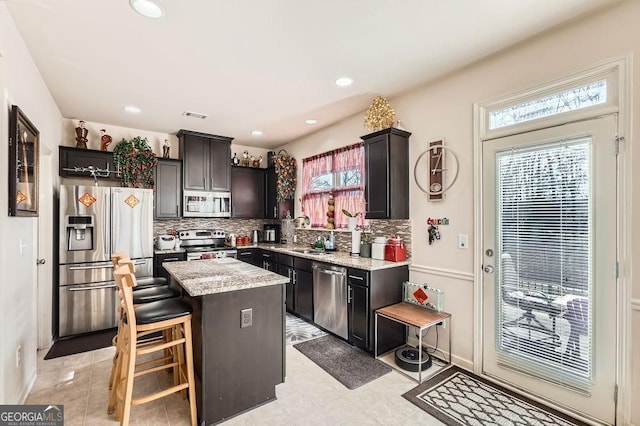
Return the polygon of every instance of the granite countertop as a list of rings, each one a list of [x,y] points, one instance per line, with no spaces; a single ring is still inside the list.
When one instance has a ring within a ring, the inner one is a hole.
[[[245,246],[242,248],[259,248],[289,255],[296,256],[316,261],[370,271],[403,266],[410,265],[412,260],[408,259],[404,261],[395,262],[359,257],[353,257],[348,253],[343,251],[327,252],[321,255],[313,254],[314,250],[306,246],[298,245],[283,245],[271,243],[259,243],[261,244],[250,246]],[[302,253],[303,250],[308,250],[310,253]]]
[[[187,292],[190,296],[194,297],[274,285],[280,285],[290,282],[288,278],[233,258],[222,258],[193,261],[164,262],[163,266],[168,272]]]

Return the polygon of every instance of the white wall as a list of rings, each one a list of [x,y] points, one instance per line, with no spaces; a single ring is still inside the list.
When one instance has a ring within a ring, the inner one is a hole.
[[[0,247],[0,270],[2,274],[0,281],[0,322],[2,329],[0,351],[0,403],[6,404],[22,402],[35,378],[37,337],[36,324],[36,268],[37,218],[13,218],[4,213],[0,215],[0,233],[2,240]],[[6,204],[8,187],[7,177],[8,159],[8,113],[11,105],[18,105],[40,132],[40,142],[54,154],[52,167],[57,170],[57,147],[61,134],[61,115],[28,52],[8,12],[5,4],[0,2],[0,88],[1,97],[0,120],[0,165],[0,199]],[[16,368],[16,349],[19,344],[22,348],[22,364]],[[48,177],[40,181],[56,187],[58,179]],[[20,239],[25,245],[23,254],[18,253]],[[52,218],[52,211],[40,211],[40,214]]]
[[[446,291],[446,310],[452,313],[452,329],[454,361],[470,367],[474,359],[473,337],[474,313],[473,250],[457,249],[457,234],[469,234],[469,247],[474,245],[473,207],[474,203],[473,148],[473,105],[477,102],[526,89],[611,59],[631,53],[635,56],[640,55],[640,27],[636,24],[640,13],[640,1],[629,1],[523,43],[390,101],[404,127],[412,133],[410,141],[410,167],[430,141],[442,139],[459,154],[461,165],[459,180],[448,194],[445,202],[429,202],[410,178],[410,214],[413,230],[413,255],[410,279],[419,282],[427,282]],[[284,147],[299,160],[305,157],[358,141],[360,135],[369,133],[363,126],[364,112]],[[638,402],[640,395],[640,317],[640,311],[633,312],[635,327],[631,332],[633,348],[631,355],[635,365],[631,371],[634,393],[628,392],[621,397]],[[640,226],[631,223],[632,258],[623,260],[623,274],[631,281],[632,265],[640,265]],[[431,246],[426,243],[426,218],[447,216],[451,225],[441,228],[442,240]],[[632,177],[632,198],[626,202],[637,217],[640,210],[640,168],[634,166]],[[634,89],[632,105],[640,105],[640,68],[636,66],[631,76]],[[640,407],[637,403],[632,406],[632,424],[640,425]],[[635,299],[640,299],[640,278],[633,277],[632,285]],[[633,130],[640,125],[640,116],[627,110]],[[634,143],[632,134],[627,134],[625,142],[628,156]]]

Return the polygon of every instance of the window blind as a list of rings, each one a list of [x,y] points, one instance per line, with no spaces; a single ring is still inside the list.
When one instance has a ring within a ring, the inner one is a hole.
[[[496,353],[500,364],[522,372],[586,392],[592,380],[592,261],[591,142],[589,138],[550,143],[529,148],[496,153],[497,251],[499,261],[497,271]]]

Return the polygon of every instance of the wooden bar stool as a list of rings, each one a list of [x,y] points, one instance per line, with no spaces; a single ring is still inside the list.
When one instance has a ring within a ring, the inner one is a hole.
[[[136,278],[127,265],[123,265],[114,269],[114,275],[121,297],[121,302],[125,313],[123,323],[118,338],[114,383],[109,402],[109,412],[115,412],[122,425],[128,425],[132,406],[152,401],[176,392],[188,391],[192,426],[197,423],[191,328],[191,306],[179,299],[173,299],[134,306],[132,289],[136,283]],[[167,389],[136,399],[132,397],[135,378],[169,368],[173,368],[177,383]],[[157,360],[135,363],[139,356],[164,351],[170,347],[176,355],[172,362],[150,367]],[[169,336],[169,340],[164,340],[140,346],[137,340],[144,335],[159,332],[166,332],[164,336]]]
[[[140,288],[137,286],[132,289],[133,293],[133,303],[136,305],[164,300],[170,299],[174,299],[180,296],[180,292],[176,289],[170,287],[166,284],[159,284],[159,285]],[[116,352],[113,358],[113,365],[108,388],[112,390],[115,373],[115,365],[119,353],[118,342],[118,336],[122,327],[122,320],[124,315],[124,311],[121,307],[118,322],[118,331],[112,342],[116,348]],[[135,265],[124,252],[118,252],[111,258],[115,268],[121,265],[126,265],[130,272],[135,274]],[[152,339],[167,339],[168,336],[163,335]],[[168,349],[165,354],[166,358],[173,354]]]

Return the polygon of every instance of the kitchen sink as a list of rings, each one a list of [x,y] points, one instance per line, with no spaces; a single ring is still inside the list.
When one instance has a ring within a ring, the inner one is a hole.
[[[309,249],[305,248],[299,248],[290,250],[296,253],[304,254],[316,256],[322,256],[328,254],[324,251],[315,250],[310,248]]]

